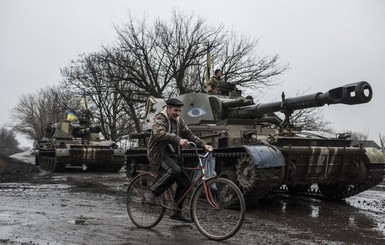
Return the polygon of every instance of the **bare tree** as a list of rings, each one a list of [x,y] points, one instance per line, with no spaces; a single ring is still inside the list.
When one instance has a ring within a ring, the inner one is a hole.
[[[105,54],[97,54],[82,55],[77,60],[73,60],[71,66],[61,69],[62,75],[66,78],[62,81],[63,85],[71,89],[73,93],[82,94],[87,97],[91,105],[95,105],[92,110],[95,123],[100,124],[104,138],[118,141],[124,136],[128,134],[132,129],[132,111],[128,110],[129,106],[125,103],[123,90],[121,86],[122,82],[114,78],[119,72],[116,68],[105,62]],[[116,92],[117,88],[121,93]]]
[[[382,151],[385,153],[385,135],[384,134],[380,135],[382,134],[379,134],[380,146]]]
[[[1,129],[0,127],[0,155],[11,155],[21,151],[18,147],[19,143],[17,140],[13,130],[9,130],[6,128],[2,127]]]
[[[224,76],[224,80],[245,87],[250,87],[254,89],[261,90],[264,88],[276,85],[278,83],[276,79],[281,74],[289,67],[279,64],[279,55],[267,56],[263,55],[257,51],[258,45],[258,39],[251,39],[241,34],[236,33],[235,31],[232,31],[225,34],[223,40],[219,41],[219,45],[215,48],[218,50],[216,54],[217,58],[217,67],[223,71]]]
[[[329,127],[330,123],[330,122],[325,119],[324,117],[322,108],[317,107],[313,108],[312,108],[297,110],[292,113],[290,117],[290,122],[293,124],[294,128],[301,129],[301,130],[320,131],[330,132],[333,130]],[[307,92],[298,91],[297,92],[295,96],[302,96]]]
[[[291,121],[293,124],[295,128],[299,128],[303,130],[319,131],[323,131],[330,132],[331,130],[329,126],[330,122],[324,119],[324,116],[321,108],[311,108],[307,109],[304,109],[295,111],[291,116]]]
[[[214,27],[207,24],[206,19],[192,15],[188,16],[181,12],[174,11],[171,20],[156,19],[153,25],[147,24],[147,20],[137,21],[130,17],[129,23],[120,28],[116,27],[118,35],[118,48],[106,50],[111,63],[125,70],[125,77],[118,78],[134,84],[141,91],[145,91],[152,95],[157,97],[177,95],[193,91],[202,90],[202,83],[204,79],[207,49],[211,52],[216,68],[221,68],[227,81],[246,87],[260,88],[275,85],[275,78],[287,69],[278,63],[278,56],[263,56],[256,51],[258,40],[251,40],[234,32],[227,32],[222,26]]]
[[[25,136],[29,139],[37,141],[43,137],[45,129],[48,123],[54,123],[64,119],[64,113],[67,109],[74,111],[78,110],[80,106],[80,99],[68,92],[65,88],[54,86],[52,86],[34,93],[25,94],[21,96],[19,102],[12,110],[11,116],[13,120],[10,124],[15,131]]]

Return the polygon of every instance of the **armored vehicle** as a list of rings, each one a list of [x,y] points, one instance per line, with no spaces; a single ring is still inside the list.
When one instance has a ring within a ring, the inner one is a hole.
[[[233,180],[242,190],[248,203],[252,203],[269,192],[282,186],[287,186],[291,193],[295,193],[307,191],[309,186],[317,183],[321,195],[325,198],[334,200],[348,197],[370,188],[381,182],[384,176],[385,156],[381,151],[372,147],[366,147],[364,143],[352,142],[347,135],[343,134],[334,135],[320,132],[296,131],[290,121],[290,116],[294,111],[334,104],[341,104],[352,105],[370,102],[372,95],[372,89],[369,83],[363,81],[335,88],[323,93],[322,92],[291,98],[286,98],[282,94],[282,101],[256,105],[250,97],[213,95],[204,93],[191,93],[177,96],[185,105],[182,110],[182,116],[193,132],[214,147],[213,154],[216,160],[216,173],[220,176]],[[146,156],[145,138],[148,137],[153,117],[165,104],[164,100],[150,97],[147,103],[144,132],[132,135],[131,138],[138,138],[141,144],[128,150],[126,154],[127,161],[126,172],[128,176],[132,176],[138,168],[148,168],[148,162]],[[189,150],[183,150],[184,165],[195,163],[194,154]],[[279,118],[276,112],[283,113],[284,119]]]
[[[80,119],[75,121],[66,119],[55,124],[46,129],[46,135],[39,143],[36,148],[35,163],[44,169],[55,172],[59,172],[65,170],[65,168],[81,168],[84,170],[96,170],[112,172],[118,172],[122,167],[124,163],[124,151],[118,147],[114,141],[105,140],[100,137],[101,130],[99,126],[92,125],[86,117],[80,117]]]

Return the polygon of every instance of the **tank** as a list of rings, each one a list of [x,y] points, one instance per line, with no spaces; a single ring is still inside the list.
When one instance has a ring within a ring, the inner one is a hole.
[[[117,172],[123,167],[125,151],[118,148],[117,144],[113,141],[102,139],[100,135],[101,130],[100,126],[91,124],[89,118],[90,111],[82,111],[80,118],[75,120],[63,120],[47,127],[45,136],[39,142],[35,148],[35,164],[46,170],[54,172],[61,172],[68,168],[79,168],[85,170],[92,170],[112,172]]]
[[[296,131],[290,121],[290,115],[296,110],[318,107],[335,104],[355,105],[369,102],[372,97],[372,89],[369,83],[363,81],[335,88],[324,93],[320,92],[303,96],[287,98],[282,94],[282,101],[260,104],[255,104],[252,97],[210,95],[206,93],[191,93],[177,96],[185,105],[182,109],[182,116],[193,132],[208,143],[212,145],[214,149],[213,154],[216,160],[216,175],[230,179],[236,183],[244,193],[245,198],[250,205],[271,191],[279,189],[285,186],[292,193],[306,192],[310,186],[318,185],[319,195],[330,200],[336,200],[345,198],[371,188],[384,180],[385,155],[381,151],[366,142],[354,142],[345,134],[329,134],[324,132]],[[130,135],[132,139],[138,139],[138,145],[129,149],[126,153],[126,174],[130,177],[135,174],[137,169],[149,169],[148,162],[146,155],[146,140],[151,129],[151,124],[154,116],[165,104],[164,99],[150,97],[146,106],[146,116],[143,132]],[[183,161],[186,166],[196,163],[193,152],[187,149],[183,151]],[[283,120],[276,113],[283,113]]]

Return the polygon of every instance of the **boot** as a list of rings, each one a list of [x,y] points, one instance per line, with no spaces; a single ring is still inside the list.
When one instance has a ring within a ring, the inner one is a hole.
[[[176,220],[187,223],[191,223],[191,220],[183,216],[182,212],[178,210],[179,211],[177,211],[172,215],[170,217],[171,219]]]

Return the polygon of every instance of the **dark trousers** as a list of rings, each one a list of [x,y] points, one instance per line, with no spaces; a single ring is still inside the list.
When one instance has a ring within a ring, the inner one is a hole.
[[[155,196],[159,196],[166,190],[176,181],[177,187],[174,198],[176,202],[180,199],[185,192],[189,189],[191,182],[188,176],[179,165],[176,159],[172,158],[165,154],[164,154],[158,171],[158,175],[153,184],[149,189]],[[182,209],[184,199],[178,205],[178,209]]]

